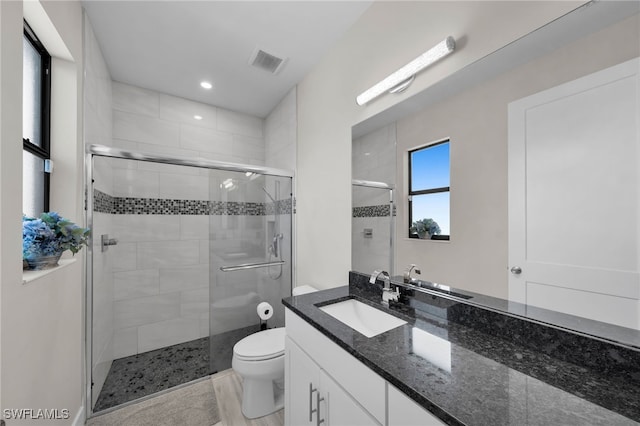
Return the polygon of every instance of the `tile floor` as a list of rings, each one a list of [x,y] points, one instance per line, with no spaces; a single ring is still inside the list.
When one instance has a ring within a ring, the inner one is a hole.
[[[280,426],[284,425],[284,408],[270,415],[251,420],[244,417],[241,411],[242,397],[242,378],[236,374],[233,370],[229,369],[211,376],[216,396],[221,421],[214,426]]]
[[[173,412],[171,417],[164,418],[153,425],[154,426],[193,426],[284,426],[284,408],[272,414],[256,419],[246,419],[241,411],[242,397],[242,379],[231,368],[212,375],[209,379],[214,388],[219,417],[220,421],[214,425],[200,424],[195,420],[187,402],[183,403],[179,400],[172,402],[177,406],[186,406],[184,413],[178,412]],[[122,411],[129,410],[131,406],[109,410],[105,413],[88,420],[87,425],[114,426],[122,426],[117,419],[123,419]],[[202,386],[202,381],[198,381],[192,384],[188,384],[173,395],[189,395],[189,387]],[[150,397],[145,401],[146,405],[154,405],[154,400],[159,400],[166,397],[167,393],[163,393],[158,396]]]

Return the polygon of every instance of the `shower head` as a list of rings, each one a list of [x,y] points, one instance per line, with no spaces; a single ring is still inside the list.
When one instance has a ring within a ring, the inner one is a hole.
[[[272,240],[272,242],[269,248],[269,250],[273,255],[273,256],[277,258],[278,254],[279,240],[283,239],[283,234],[279,233],[280,234],[275,234]]]

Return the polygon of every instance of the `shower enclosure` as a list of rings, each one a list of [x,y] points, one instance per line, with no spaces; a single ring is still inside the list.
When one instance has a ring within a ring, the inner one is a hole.
[[[393,194],[393,185],[381,182],[353,179],[352,184],[352,270],[364,273],[370,273],[377,269],[383,269],[394,275],[394,256],[395,210]]]
[[[87,368],[88,380],[87,399],[94,413],[231,367],[232,346],[242,338],[259,330],[261,325],[256,309],[259,302],[269,302],[274,308],[273,317],[268,320],[268,327],[284,326],[284,311],[280,300],[290,295],[292,286],[292,176],[290,172],[263,167],[196,159],[167,157],[92,145],[87,155],[87,221],[92,230],[93,241],[87,256]]]

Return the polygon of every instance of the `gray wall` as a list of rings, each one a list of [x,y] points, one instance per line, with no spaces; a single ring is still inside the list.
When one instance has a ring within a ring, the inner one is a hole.
[[[83,223],[82,200],[82,93],[83,87],[82,10],[79,2],[0,2],[0,134],[2,142],[0,149],[0,315],[1,330],[0,335],[0,408],[67,408],[71,419],[52,421],[47,424],[70,424],[76,416],[82,417],[83,377],[83,263],[84,251],[78,254],[75,262],[48,271],[38,278],[23,284],[23,274],[20,258],[20,221],[22,205],[22,146],[7,141],[19,141],[22,125],[22,49],[23,17],[27,18],[52,55],[52,104],[53,110],[51,127],[52,157],[57,167],[51,179],[51,208],[77,223]],[[33,424],[33,420],[11,420],[9,424]]]

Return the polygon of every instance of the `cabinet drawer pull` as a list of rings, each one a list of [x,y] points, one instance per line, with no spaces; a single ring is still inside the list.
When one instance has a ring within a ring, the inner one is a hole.
[[[320,426],[324,421],[324,419],[320,419],[320,410],[319,412],[320,406],[320,402],[324,401],[325,399],[324,397],[320,397],[319,391],[316,395],[316,417],[317,419],[316,426]]]
[[[316,389],[314,389],[312,384],[310,381],[309,386],[309,422],[312,422],[312,417],[314,412],[317,412],[317,409],[312,409],[313,403],[313,393],[319,391]]]

